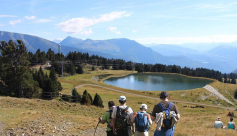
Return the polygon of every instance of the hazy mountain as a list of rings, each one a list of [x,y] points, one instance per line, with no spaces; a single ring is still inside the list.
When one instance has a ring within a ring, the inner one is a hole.
[[[184,55],[185,57],[188,54],[198,54],[200,53],[196,50],[192,49],[179,46],[175,45],[165,44],[148,44],[145,46],[148,46],[153,50],[163,55],[168,56]]]
[[[58,43],[53,42],[39,37],[25,34],[13,33],[12,32],[0,31],[0,41],[4,41],[8,42],[10,39],[15,41],[19,39],[22,40],[27,48],[27,50],[31,52],[35,52],[39,49],[42,51],[48,51],[49,47],[50,48],[56,53],[58,52]],[[75,48],[66,46],[61,46],[61,52],[65,54],[66,55],[69,53],[67,52],[74,51],[83,52],[87,52],[90,54],[92,54],[102,56],[108,58],[115,58],[113,55],[99,52],[82,49]]]
[[[237,69],[232,72],[233,73],[237,74]]]
[[[117,58],[119,58],[123,59],[127,61],[131,61],[139,63],[148,63],[152,64],[159,63],[172,65],[174,64],[182,66],[185,66],[196,67],[196,64],[201,63],[201,62],[192,61],[192,60],[186,57],[182,56],[176,56],[175,58],[171,57],[167,57],[160,54],[154,51],[150,48],[144,46],[133,40],[131,40],[124,38],[117,39],[101,40],[90,40],[92,39],[80,40],[82,39],[77,40],[72,37],[68,37],[59,44],[64,45],[66,45],[64,43],[71,47],[75,47],[80,49],[84,49],[93,51],[97,51],[113,55]],[[67,41],[73,41],[71,44]],[[73,42],[76,41],[78,42]]]
[[[183,43],[185,44],[181,44],[177,46],[188,48],[195,50],[196,50],[201,53],[207,52],[208,51],[218,46],[220,46],[221,43]]]
[[[52,40],[54,41],[52,42],[59,43],[63,40],[54,39],[56,40]]]
[[[220,54],[222,53],[215,50],[211,50],[204,54],[186,54],[186,56],[182,55],[176,55],[179,54],[183,54],[182,49],[195,52],[195,51],[184,48],[181,47],[180,51],[176,52],[175,56],[165,56],[155,51],[148,47],[146,47],[136,42],[136,41],[123,38],[119,39],[99,40],[94,40],[88,39],[84,40],[71,37],[66,37],[61,43],[60,41],[61,46],[61,50],[65,55],[71,51],[87,52],[91,55],[93,54],[101,56],[108,58],[113,58],[117,59],[118,58],[139,63],[153,64],[158,63],[169,65],[178,65],[182,67],[186,66],[193,68],[198,67],[202,67],[217,70],[224,72],[230,72],[234,71],[237,67],[237,63],[232,63],[235,61],[227,61],[230,59],[221,59],[217,57],[213,57],[213,54]],[[28,51],[35,52],[38,48],[42,51],[46,51],[50,48],[56,52],[58,51],[58,44],[54,42],[35,36],[28,35],[8,32],[0,31],[0,41],[7,41],[10,39],[16,40],[17,39],[21,39],[25,44],[28,50]],[[168,48],[163,48],[163,50],[171,50]],[[169,48],[179,48],[173,46]],[[226,52],[230,52],[227,50],[226,48]],[[224,49],[221,50],[224,51]]]
[[[235,61],[237,57],[237,47],[230,46],[226,45],[222,45],[217,47],[213,49],[212,49],[205,53],[206,55],[214,57],[222,58],[223,60],[227,60],[225,59]]]
[[[41,51],[46,51],[50,48],[55,51],[57,51],[58,44],[56,44],[56,43],[39,37],[35,36],[33,36],[25,34],[14,33],[10,32],[0,31],[0,41],[4,41],[8,42],[11,38],[14,42],[15,41],[18,39],[22,40],[27,48],[28,51],[34,52],[38,49],[39,49],[40,47]]]
[[[69,37],[67,37],[59,43],[62,45],[74,45],[79,43],[84,40],[80,39],[68,36]]]

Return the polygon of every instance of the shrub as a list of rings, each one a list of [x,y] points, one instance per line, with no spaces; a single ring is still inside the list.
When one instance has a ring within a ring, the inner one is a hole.
[[[95,97],[94,98],[93,105],[97,106],[98,107],[102,107],[103,108],[104,107],[103,102],[100,96],[96,93]]]
[[[81,100],[81,95],[77,92],[75,88],[72,89],[71,100],[73,102],[80,102]]]
[[[61,96],[62,100],[69,102],[71,98],[71,96],[69,95],[62,94],[64,95]]]

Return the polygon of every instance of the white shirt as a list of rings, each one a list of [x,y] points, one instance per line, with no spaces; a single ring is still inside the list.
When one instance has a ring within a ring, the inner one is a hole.
[[[128,112],[128,118],[131,120],[133,117],[133,111],[129,106],[128,110],[127,114]],[[112,118],[116,118],[117,108],[117,106],[113,109]],[[119,108],[124,109],[128,106],[125,105],[123,106],[119,106]]]
[[[214,125],[216,129],[217,128],[221,128],[223,125],[224,124],[220,121],[215,121]]]

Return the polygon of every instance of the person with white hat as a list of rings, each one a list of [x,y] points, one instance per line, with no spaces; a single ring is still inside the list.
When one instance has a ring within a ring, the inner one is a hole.
[[[133,116],[133,110],[129,107],[126,104],[126,97],[124,96],[120,96],[119,99],[120,106],[115,107],[113,110],[112,116],[113,128],[113,133],[118,136],[130,136],[132,135],[131,130],[131,126],[132,128],[133,133],[135,133],[135,129],[134,125],[131,121],[131,120]]]
[[[148,114],[147,111],[148,108],[146,104],[141,104],[140,108],[140,112],[138,112],[134,113],[132,120],[133,123],[135,123],[136,133],[135,131],[135,136],[147,136],[149,135],[148,131],[149,127],[150,124],[151,126],[152,122],[149,112]]]
[[[223,128],[223,124],[220,117],[217,117],[217,119],[214,124],[214,127],[218,129],[219,128]]]

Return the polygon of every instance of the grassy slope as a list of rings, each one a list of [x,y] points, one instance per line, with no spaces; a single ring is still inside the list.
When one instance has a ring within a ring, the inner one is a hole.
[[[32,125],[38,131],[34,134],[40,134],[44,131],[44,134],[59,134],[64,133],[69,135],[72,134],[76,134],[80,135],[80,131],[88,129],[93,129],[96,125],[98,116],[103,116],[103,114],[107,109],[107,102],[111,100],[115,101],[118,105],[118,97],[123,94],[95,87],[84,86],[84,87],[76,89],[81,95],[85,89],[94,97],[95,93],[99,93],[103,100],[105,108],[99,108],[92,106],[89,107],[78,104],[56,101],[58,100],[49,101],[33,99],[34,100],[26,99],[21,99],[5,97],[0,97],[1,108],[0,109],[0,122],[5,123],[8,129],[30,128]],[[181,114],[181,119],[176,126],[175,134],[180,136],[189,135],[236,135],[237,132],[229,130],[217,130],[212,126],[218,115],[222,118],[223,123],[227,125],[229,119],[227,116],[228,110],[207,107],[201,108],[191,108],[193,105],[178,103],[176,104]],[[142,91],[133,91],[110,86],[100,82],[94,81],[90,78],[95,75],[108,74],[122,75],[131,73],[131,71],[98,70],[96,71],[86,71],[86,74],[72,76],[58,79],[63,84],[63,89],[62,93],[70,94],[72,88],[77,85],[87,83],[91,83],[98,84],[125,91],[157,97],[158,92],[143,93]],[[211,104],[217,101],[222,104],[228,106],[224,101],[217,100],[215,96],[211,96],[209,92],[202,88],[183,91],[175,91],[169,92],[171,96],[171,99],[186,101],[206,103]],[[137,104],[140,102],[148,104],[148,111],[151,112],[154,105],[160,101],[141,98],[130,95],[126,95],[128,104],[134,111],[138,111],[140,104]],[[237,87],[236,85],[223,84],[216,81],[212,85],[214,88],[226,90],[232,94]],[[150,134],[152,134],[156,126],[155,124],[151,126]],[[208,99],[203,100],[201,99],[203,95],[208,96]],[[99,125],[99,127],[104,127],[107,125]],[[228,96],[221,92],[223,95]]]

